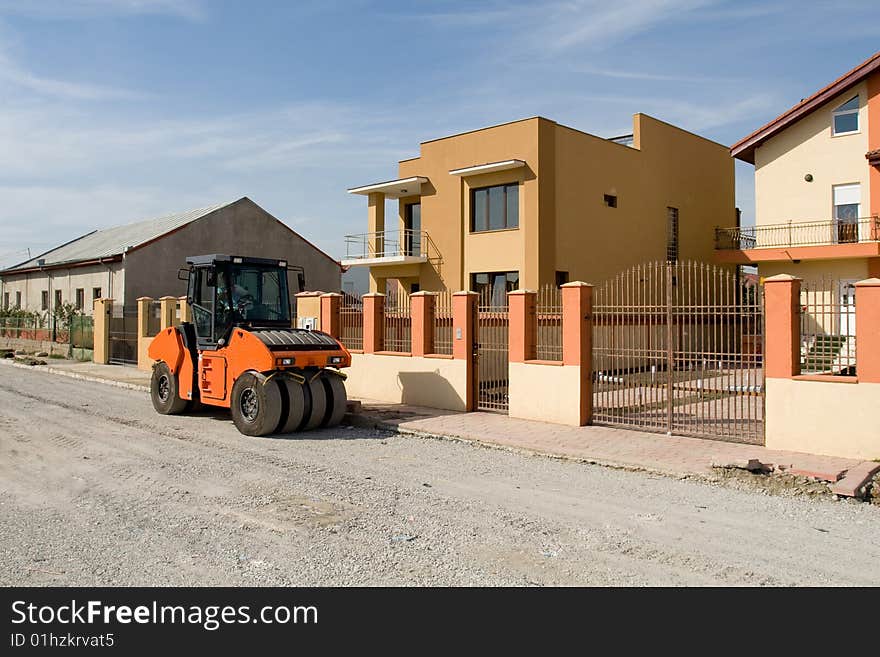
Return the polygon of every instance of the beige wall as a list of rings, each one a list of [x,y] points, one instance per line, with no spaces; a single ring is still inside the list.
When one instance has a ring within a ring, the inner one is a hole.
[[[679,257],[683,260],[712,261],[714,248],[714,227],[735,224],[734,172],[732,159],[727,148],[645,115],[636,115],[634,122],[634,149],[562,127],[557,130],[556,149],[556,269],[570,272],[570,279],[598,283],[605,281],[630,265],[666,259],[667,227],[667,206],[679,209]],[[618,208],[605,207],[604,194],[617,195]]]
[[[861,183],[861,216],[869,215],[869,167],[865,158],[868,147],[868,115],[866,83],[861,83],[795,123],[757,148],[755,152],[756,220],[757,225],[783,223],[789,221],[827,221],[833,218],[832,185]],[[860,133],[832,137],[832,111],[856,94],[860,97]],[[803,177],[808,173],[812,174],[813,182],[806,182]]]
[[[344,371],[348,376],[346,387],[349,398],[359,398],[394,403],[400,403],[460,411],[466,410],[466,364],[464,360],[367,354],[352,354],[352,366]]]
[[[371,268],[373,290],[384,278],[418,279],[422,290],[461,289],[469,285],[471,273],[490,271],[519,271],[521,288],[534,288],[554,282],[556,270],[569,272],[570,279],[601,282],[633,264],[666,258],[667,206],[679,208],[680,258],[709,261],[713,251],[713,227],[735,223],[733,160],[725,147],[642,114],[634,116],[634,149],[539,118],[533,118],[422,143],[420,157],[399,162],[399,177],[424,176],[429,179],[421,197],[422,229],[428,232],[440,255],[439,261],[402,268],[381,266]],[[470,234],[470,188],[514,182],[520,183],[519,229]],[[450,175],[449,170],[509,159],[522,159],[527,166],[502,172],[464,177]],[[618,195],[618,208],[607,208],[604,203],[604,193]],[[404,205],[419,199],[411,197],[399,201],[398,224],[403,225]]]
[[[576,426],[580,425],[580,410],[579,397],[581,393],[580,374],[580,367],[511,362],[509,366],[509,415],[513,417]]]
[[[4,277],[1,291],[9,293],[10,305],[15,305],[15,291],[22,292],[22,308],[31,311],[40,311],[42,298],[41,292],[45,290],[49,292],[49,304],[50,310],[54,305],[55,290],[61,290],[63,303],[75,303],[76,288],[84,289],[84,302],[83,313],[91,316],[93,307],[92,298],[93,288],[100,287],[104,298],[122,299],[124,287],[124,270],[120,262],[103,265],[93,265],[68,269],[48,270]]]
[[[880,458],[880,425],[877,420],[880,406],[880,384],[868,383],[839,383],[782,379],[766,379],[766,447],[776,449],[868,460]]]
[[[862,280],[869,277],[868,270],[868,263],[866,259],[841,259],[837,260],[822,260],[802,261],[797,263],[791,262],[768,262],[760,264],[760,275],[765,278],[779,274],[787,274],[799,277],[805,281],[817,281],[831,277],[841,279],[847,279]]]

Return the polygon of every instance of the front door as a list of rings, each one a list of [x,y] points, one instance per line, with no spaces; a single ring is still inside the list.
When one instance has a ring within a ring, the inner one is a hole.
[[[405,255],[418,256],[422,255],[421,234],[421,230],[420,203],[413,203],[405,206],[404,225],[405,230],[404,235],[404,241]]]

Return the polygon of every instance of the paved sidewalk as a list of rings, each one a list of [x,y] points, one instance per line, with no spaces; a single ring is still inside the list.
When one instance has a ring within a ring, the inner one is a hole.
[[[827,473],[849,470],[861,462],[856,460],[772,450],[757,446],[702,439],[642,432],[598,426],[574,427],[517,419],[494,413],[462,413],[427,408],[362,400],[361,412],[348,417],[356,424],[382,427],[414,434],[456,439],[527,453],[547,455],[610,466],[636,469],[676,476],[706,476],[712,474],[712,463],[757,459],[764,463],[789,466],[803,471]],[[68,361],[50,361],[49,365],[34,368],[64,376],[140,390],[149,390],[150,373],[127,367]],[[0,362],[12,366],[7,359]]]
[[[703,439],[643,432],[599,426],[573,427],[513,418],[495,413],[461,413],[363,400],[360,423],[391,427],[404,432],[459,439],[529,453],[542,454],[610,466],[636,469],[678,476],[705,476],[711,474],[713,462],[727,462],[757,459],[766,464],[782,465],[809,472],[837,472],[850,469],[862,462],[856,460],[767,449],[763,447]]]

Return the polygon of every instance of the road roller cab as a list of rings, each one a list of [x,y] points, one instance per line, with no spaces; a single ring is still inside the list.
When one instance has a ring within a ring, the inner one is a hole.
[[[292,328],[288,276],[293,271],[300,291],[305,285],[303,270],[284,261],[225,255],[208,255],[187,258],[188,268],[180,269],[180,277],[188,281],[187,299],[194,320],[163,329],[152,341],[147,353],[155,362],[150,390],[154,407],[162,414],[183,413],[198,403],[229,408],[240,432],[251,436],[291,432],[338,424],[345,412],[346,396],[341,369],[351,365],[351,356],[344,346],[330,335],[317,331]]]

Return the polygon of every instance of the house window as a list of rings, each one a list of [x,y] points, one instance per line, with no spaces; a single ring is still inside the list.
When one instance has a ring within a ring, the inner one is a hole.
[[[677,262],[679,255],[679,212],[677,208],[671,207],[667,207],[667,235],[666,258],[667,262]]]
[[[471,232],[477,232],[518,228],[519,210],[518,206],[519,184],[509,184],[475,189],[471,191]]]
[[[404,235],[405,255],[418,256],[422,255],[420,203],[413,203],[405,206],[404,217],[404,225],[405,231]]]
[[[519,288],[519,274],[515,271],[510,272],[495,272],[475,273],[471,275],[471,289],[479,294],[479,301],[480,305],[501,306],[507,306],[507,293]]]
[[[859,241],[858,234],[861,196],[859,183],[833,186],[834,217],[836,229],[836,243],[854,243]]]
[[[617,208],[617,196],[613,195],[605,194],[604,197],[604,202],[607,207],[613,208]]]
[[[62,296],[62,291],[60,290],[55,290],[54,297],[55,295],[55,307],[56,309],[62,306],[63,301]]]
[[[560,287],[565,284],[569,282],[569,272],[565,271],[555,271],[555,283],[556,287]]]
[[[45,290],[41,292],[41,310],[46,311],[49,307],[49,291]]]
[[[92,291],[92,299],[95,300],[101,298],[102,298],[102,288],[100,287],[94,287]]]
[[[833,130],[833,135],[841,135],[854,133],[859,131],[859,96],[857,95],[835,109],[832,114]]]
[[[84,306],[84,288],[77,288],[75,292],[75,306],[77,310],[82,310]]]
[[[16,303],[16,308],[21,308],[22,306],[22,295],[20,291],[16,291],[15,295]]]

